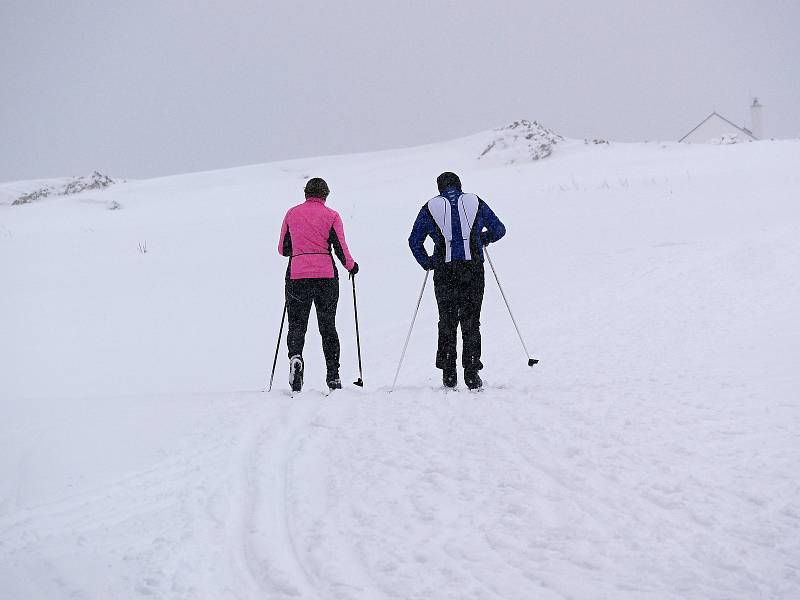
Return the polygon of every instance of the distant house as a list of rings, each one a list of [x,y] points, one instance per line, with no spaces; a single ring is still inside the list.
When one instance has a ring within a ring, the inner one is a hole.
[[[709,116],[679,140],[679,142],[694,143],[707,143],[714,140],[720,140],[737,138],[740,141],[754,141],[758,139],[750,130],[744,127],[739,127],[729,120],[713,111]]]
[[[743,126],[739,126],[714,111],[705,119],[680,139],[679,142],[694,143],[707,143],[711,142],[724,143],[750,141],[757,141],[761,136],[761,110],[762,106],[755,97],[751,106],[752,130]]]

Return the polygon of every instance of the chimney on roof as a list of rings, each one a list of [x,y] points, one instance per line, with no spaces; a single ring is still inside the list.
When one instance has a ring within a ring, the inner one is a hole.
[[[758,98],[753,98],[753,102],[750,108],[751,110],[751,130],[753,135],[758,139],[762,139],[763,135],[762,112],[762,105],[759,103]]]

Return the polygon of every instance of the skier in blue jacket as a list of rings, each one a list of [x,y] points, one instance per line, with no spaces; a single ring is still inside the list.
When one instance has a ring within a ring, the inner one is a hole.
[[[502,238],[506,232],[505,227],[485,202],[475,194],[463,193],[460,178],[452,172],[444,172],[437,179],[439,194],[422,206],[411,231],[409,245],[415,258],[423,269],[434,271],[434,287],[439,313],[436,367],[443,370],[443,385],[454,388],[457,382],[456,359],[457,326],[461,324],[463,344],[462,362],[465,383],[471,389],[479,389],[483,384],[478,372],[482,368],[481,355],[480,315],[485,286],[483,260],[483,247]],[[434,243],[433,257],[428,255],[423,243],[429,235]]]

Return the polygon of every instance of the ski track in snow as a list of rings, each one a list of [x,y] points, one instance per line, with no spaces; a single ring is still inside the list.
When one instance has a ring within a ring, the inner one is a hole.
[[[305,407],[301,410],[291,410],[291,405],[285,405],[283,418],[276,424],[271,414],[269,419],[272,423],[262,422],[250,441],[246,445],[242,460],[244,488],[238,493],[243,501],[243,512],[241,516],[242,530],[235,533],[231,542],[243,539],[243,556],[251,577],[258,585],[253,594],[269,593],[271,597],[294,596],[307,596],[309,591],[314,589],[313,580],[301,561],[294,543],[289,513],[292,502],[288,480],[289,466],[294,450],[298,430],[303,430]]]
[[[139,566],[137,577],[116,582],[123,597],[134,593],[151,598],[206,598],[313,597],[314,581],[295,549],[291,525],[290,464],[306,422],[317,407],[312,403],[301,407],[258,393],[249,393],[257,400],[246,403],[234,414],[215,414],[215,426],[192,441],[200,450],[173,457],[145,471],[124,478],[98,493],[91,493],[24,511],[22,518],[0,518],[0,551],[8,560],[3,563],[31,570],[30,589],[49,597],[92,597],[77,584],[69,582],[72,574],[59,572],[48,557],[50,550],[67,542],[79,552],[91,542],[92,568],[118,567],[129,560]],[[214,572],[229,571],[222,580],[229,584],[216,591]],[[126,548],[116,547],[118,538],[132,543]],[[139,541],[127,529],[136,527]],[[268,400],[275,403],[266,410]]]
[[[193,443],[199,450],[172,457],[143,472],[130,475],[103,490],[23,511],[21,517],[0,519],[2,564],[29,574],[31,597],[95,597],[80,581],[92,575],[71,570],[62,552],[75,552],[90,568],[121,573],[106,589],[116,597],[189,598],[514,598],[524,589],[538,598],[626,597],[646,598],[783,597],[798,569],[780,561],[782,556],[797,556],[800,533],[800,487],[793,479],[780,480],[781,455],[770,462],[780,477],[764,470],[766,456],[742,456],[737,444],[744,435],[762,439],[767,450],[797,432],[743,424],[734,392],[727,398],[727,419],[702,399],[691,397],[691,383],[670,398],[614,398],[618,386],[595,385],[591,403],[583,395],[590,382],[569,386],[492,389],[480,394],[401,387],[390,395],[344,391],[326,399],[304,394],[294,399],[258,393],[242,395],[235,410],[216,408],[216,427],[200,433]],[[758,575],[747,568],[750,562],[774,566]]]

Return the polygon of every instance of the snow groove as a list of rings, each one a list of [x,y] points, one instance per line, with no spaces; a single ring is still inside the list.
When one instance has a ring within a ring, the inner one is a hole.
[[[286,401],[282,403],[279,414],[267,414],[255,426],[243,445],[241,451],[242,489],[235,493],[242,505],[240,519],[241,524],[230,540],[232,547],[240,546],[240,562],[247,574],[253,597],[297,597],[312,598],[317,597],[315,582],[295,545],[290,522],[290,512],[293,501],[290,492],[289,470],[298,439],[302,437],[306,424],[318,407],[312,402],[306,400],[295,405]]]

